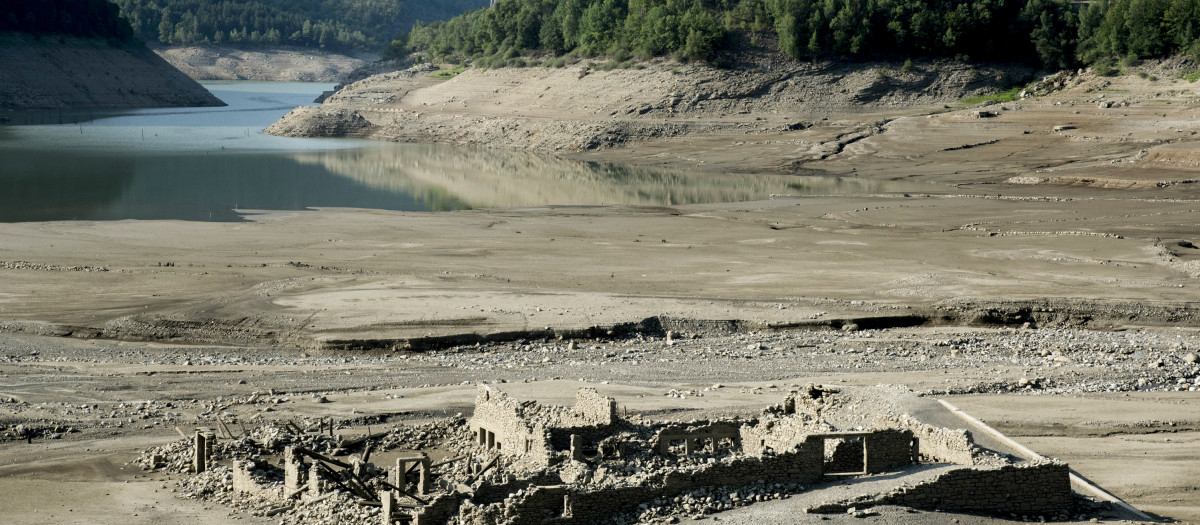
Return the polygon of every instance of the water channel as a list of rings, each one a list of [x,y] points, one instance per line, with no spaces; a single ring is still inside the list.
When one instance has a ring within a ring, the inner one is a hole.
[[[414,211],[446,211],[459,209],[559,205],[662,205],[759,200],[774,194],[811,195],[913,190],[912,185],[832,178],[773,175],[711,175],[570,160],[518,152],[336,139],[297,139],[266,136],[260,132],[295,106],[308,104],[331,83],[206,82],[204,86],[229,105],[219,108],[181,108],[75,113],[9,113],[9,121],[20,125],[0,126],[0,222],[79,220],[165,220],[242,221],[247,210],[298,210],[322,207],[344,207]]]

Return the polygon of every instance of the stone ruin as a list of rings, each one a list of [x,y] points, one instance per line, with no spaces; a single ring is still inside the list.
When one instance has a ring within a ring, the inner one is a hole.
[[[812,386],[793,393],[755,418],[663,423],[619,416],[617,401],[587,387],[578,390],[574,407],[549,406],[515,399],[491,385],[479,386],[473,417],[445,423],[439,442],[426,441],[424,449],[405,452],[381,467],[370,462],[372,437],[379,446],[388,443],[387,433],[366,436],[352,443],[320,434],[283,445],[280,470],[261,459],[240,459],[232,452],[225,488],[235,495],[255,497],[260,514],[293,516],[307,504],[337,498],[341,506],[357,508],[356,520],[340,514],[339,522],[483,525],[557,522],[585,524],[669,520],[681,515],[698,515],[805,491],[824,480],[904,472],[921,463],[948,466],[937,475],[867,499],[828,502],[804,509],[809,512],[844,512],[847,508],[886,504],[918,508],[1001,514],[1036,515],[1069,512],[1074,502],[1067,465],[1055,461],[1012,462],[976,447],[969,432],[929,426],[906,415],[879,417],[866,427],[838,428],[826,417],[832,408],[825,402],[839,394],[836,390]],[[218,468],[211,447],[213,436],[196,437],[197,467],[207,461],[210,471]],[[401,449],[418,443],[393,439],[390,444]],[[361,454],[349,453],[350,448],[361,445]]]

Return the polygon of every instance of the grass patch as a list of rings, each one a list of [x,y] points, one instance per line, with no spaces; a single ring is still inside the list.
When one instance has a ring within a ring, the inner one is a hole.
[[[961,103],[969,105],[981,104],[985,102],[992,101],[1000,103],[1011,102],[1019,99],[1019,95],[1023,88],[1019,86],[995,94],[966,97],[960,100]]]
[[[431,77],[439,79],[450,79],[455,77],[467,69],[466,65],[456,65],[449,69],[440,69],[429,74]]]
[[[1200,70],[1183,76],[1183,79],[1190,83],[1194,83],[1198,80],[1200,80]]]

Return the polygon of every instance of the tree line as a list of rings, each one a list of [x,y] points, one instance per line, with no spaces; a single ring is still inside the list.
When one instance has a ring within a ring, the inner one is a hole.
[[[486,57],[513,57],[531,52],[644,57],[671,55],[684,60],[711,60],[725,47],[729,33],[739,31],[755,35],[774,33],[783,52],[799,60],[828,56],[859,57],[953,57],[965,60],[1025,61],[1056,70],[1118,57],[1144,58],[1184,52],[1200,55],[1200,0],[1101,0],[1075,5],[1066,0],[499,0],[493,7],[472,11],[447,21],[415,26],[411,32],[393,41],[389,54],[418,51],[446,61]]]
[[[36,34],[58,34],[94,38],[103,38],[117,40],[125,40],[133,37],[133,31],[129,24],[119,16],[118,7],[106,0],[58,0],[6,1],[0,2],[0,31],[12,31]]]
[[[222,44],[258,46],[289,45],[337,50],[381,49],[397,34],[409,30],[417,21],[444,19],[487,4],[489,0],[438,0],[434,1],[368,0],[114,0],[140,39],[172,45]]]

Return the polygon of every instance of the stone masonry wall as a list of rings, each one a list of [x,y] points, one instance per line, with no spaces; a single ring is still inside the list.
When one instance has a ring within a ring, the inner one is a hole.
[[[825,439],[825,456],[824,473],[860,473],[865,471],[864,464],[864,448],[862,438]]]
[[[992,513],[1012,513],[1024,515],[1071,510],[1073,499],[1069,476],[1069,469],[1066,464],[1049,462],[1035,465],[1009,465],[994,469],[957,469],[946,473],[929,483],[903,489],[888,495],[880,504],[897,504],[920,508],[962,511],[984,511]]]
[[[573,414],[582,421],[572,426],[593,425],[606,426],[617,422],[617,411],[615,399],[600,394],[593,388],[580,388],[577,392]]]
[[[529,490],[504,513],[512,517],[507,523],[514,525],[544,523],[550,520],[576,524],[597,524],[610,522],[614,514],[634,511],[642,503],[658,498],[671,498],[685,492],[703,487],[736,486],[757,482],[790,482],[813,483],[822,475],[824,450],[821,440],[814,439],[803,442],[790,452],[759,457],[745,457],[714,464],[696,471],[673,471],[664,476],[660,482],[642,486],[609,488],[590,491],[567,491],[560,487],[537,487]]]
[[[457,514],[462,501],[458,495],[446,494],[441,494],[436,496],[425,506],[415,513],[413,522],[413,525],[443,525],[453,516]]]
[[[743,426],[740,431],[742,448],[745,453],[753,455],[762,455],[768,448],[778,453],[787,451],[803,441],[807,435],[819,431],[812,420],[802,414],[789,417],[767,419],[754,426]]]
[[[570,516],[565,516],[564,512],[567,508],[566,501],[572,497],[566,487],[561,485],[536,487],[526,493],[520,504],[519,510],[506,521],[506,525],[539,525],[558,518],[568,522],[573,522]]]
[[[932,426],[921,422],[907,415],[884,419],[875,424],[875,428],[900,428],[910,430],[919,442],[920,454],[931,462],[970,465],[976,464],[973,439],[969,431],[961,429],[951,429]]]
[[[469,425],[477,441],[480,428],[493,433],[500,452],[509,457],[522,457],[539,464],[548,464],[551,454],[547,432],[543,426],[530,423],[522,417],[519,403],[503,392],[488,385],[480,385],[477,395],[474,414]]]
[[[596,448],[602,440],[610,436],[614,432],[611,427],[586,426],[580,427],[552,428],[548,430],[549,442],[553,450],[558,451],[570,450],[570,435],[578,435],[583,439],[586,448]]]
[[[719,421],[705,424],[689,424],[667,425],[660,428],[650,442],[650,448],[664,454],[664,446],[669,444],[673,441],[682,441],[693,440],[693,444],[698,447],[703,439],[708,454],[714,453],[714,443],[719,451],[728,452],[744,451],[741,446],[742,424],[734,422],[723,422]]]
[[[250,471],[248,465],[240,461],[234,461],[232,467],[232,472],[231,477],[233,490],[237,493],[247,493],[255,495],[261,495],[267,492],[262,486],[257,483]]]
[[[870,473],[887,472],[912,464],[919,458],[914,458],[913,449],[914,434],[908,430],[884,429],[872,431],[866,439],[865,452],[866,471]]]

